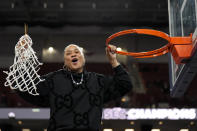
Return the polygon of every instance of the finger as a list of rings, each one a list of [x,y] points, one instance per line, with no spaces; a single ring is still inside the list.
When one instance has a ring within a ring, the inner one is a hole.
[[[105,48],[106,53],[106,55],[108,51],[108,47]]]
[[[110,48],[115,48],[117,47],[113,45],[109,45]]]
[[[111,50],[114,50],[112,51],[116,50],[116,46],[112,45],[110,45]]]
[[[107,46],[105,49],[107,55],[109,55],[109,48]]]
[[[116,51],[116,46],[110,45],[109,45],[110,47],[110,51],[113,55]]]
[[[110,52],[111,54],[115,54],[116,52],[116,50],[111,50]]]

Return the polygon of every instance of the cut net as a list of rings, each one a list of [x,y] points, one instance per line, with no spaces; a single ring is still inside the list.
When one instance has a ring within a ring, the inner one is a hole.
[[[39,67],[39,66],[43,64],[39,62],[37,57],[32,47],[31,47],[33,43],[32,44],[32,39],[26,34],[19,39],[19,40],[15,47],[15,54],[14,63],[11,67],[10,65],[9,71],[4,71],[8,76],[7,75],[6,81],[4,85],[6,86],[10,86],[11,89],[18,89],[23,92],[28,91],[29,94],[34,95],[38,95],[36,86],[39,82],[44,81],[44,80],[40,78],[40,75],[38,75]]]

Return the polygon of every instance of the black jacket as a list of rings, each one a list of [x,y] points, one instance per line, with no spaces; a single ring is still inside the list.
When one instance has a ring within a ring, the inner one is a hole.
[[[37,90],[40,95],[38,96],[32,96],[27,93],[19,93],[24,99],[34,104],[44,107],[50,107],[50,119],[48,129],[48,131],[61,131],[82,129],[83,130],[100,130],[101,121],[102,113],[102,108],[104,103],[122,96],[126,94],[132,87],[130,79],[128,74],[121,65],[113,69],[115,76],[106,76],[99,74],[91,72],[83,71],[83,84],[79,85],[74,84],[71,77],[71,72],[62,69],[55,72],[50,73],[42,77],[46,81],[40,82],[37,86]],[[80,82],[82,74],[76,74],[72,73],[74,80]]]

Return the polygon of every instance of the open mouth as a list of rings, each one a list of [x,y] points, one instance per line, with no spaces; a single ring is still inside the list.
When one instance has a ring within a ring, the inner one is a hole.
[[[71,62],[75,63],[79,60],[76,58],[75,58],[71,60],[73,61]]]

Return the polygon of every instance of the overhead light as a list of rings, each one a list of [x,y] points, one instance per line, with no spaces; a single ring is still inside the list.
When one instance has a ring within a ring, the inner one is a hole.
[[[134,131],[134,129],[125,129],[125,131]]]
[[[129,101],[129,97],[127,96],[123,96],[121,99],[122,102],[128,102]]]
[[[189,129],[180,129],[180,131],[189,131]]]
[[[121,100],[122,102],[126,102],[126,98],[125,100],[124,96]]]
[[[133,125],[136,123],[133,121],[131,121],[130,124]]]
[[[22,123],[22,121],[19,120],[18,123],[20,126]]]
[[[160,129],[151,129],[151,131],[160,131]]]
[[[160,120],[158,124],[161,125],[164,123],[161,121]]]
[[[161,7],[161,5],[159,3],[158,6],[159,10]]]
[[[103,131],[114,131],[111,129],[103,129]]]
[[[32,131],[29,129],[22,129],[22,131]]]
[[[54,52],[54,48],[53,47],[49,47],[48,50],[49,53],[53,53]]]
[[[92,8],[95,9],[96,9],[96,3],[92,3]]]
[[[122,50],[119,46],[116,50],[118,51],[122,51]]]
[[[13,3],[11,3],[11,8],[14,8],[15,6],[15,4]]]
[[[125,3],[125,8],[127,9],[129,5],[127,4],[129,3]]]
[[[60,8],[63,8],[64,7],[64,3],[60,3]]]
[[[190,125],[194,125],[194,121],[192,121],[191,120]]]
[[[44,2],[43,5],[44,8],[47,8],[47,3]]]

